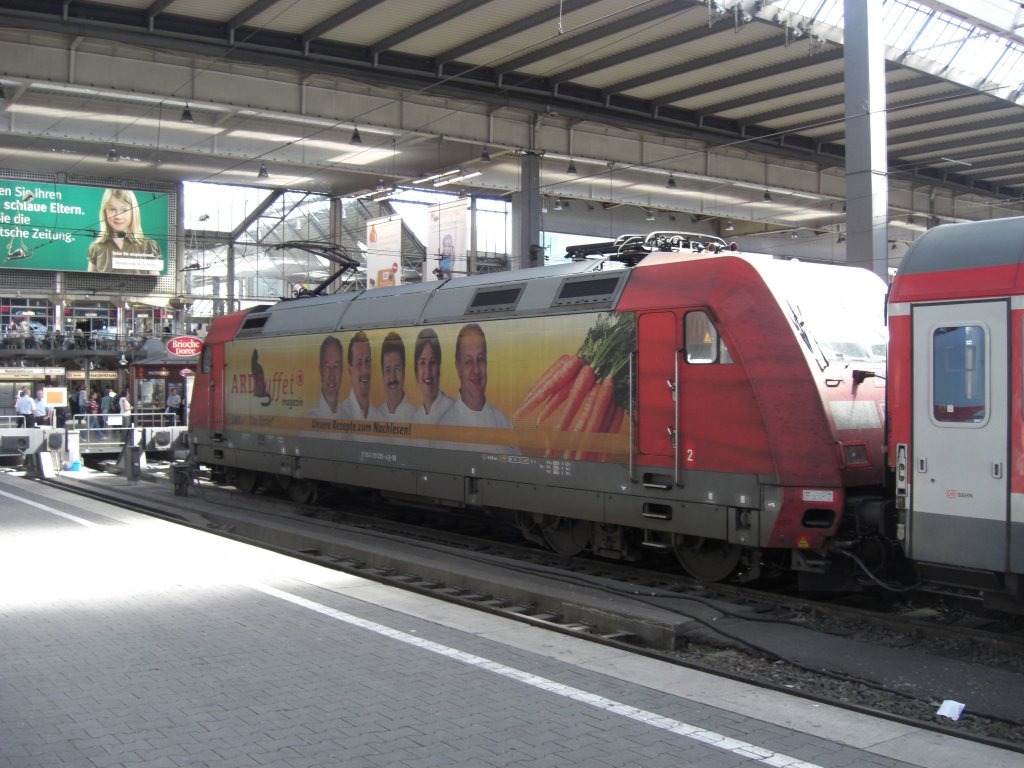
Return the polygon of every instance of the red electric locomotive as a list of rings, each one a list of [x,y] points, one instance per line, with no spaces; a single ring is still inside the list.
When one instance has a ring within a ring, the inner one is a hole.
[[[888,441],[889,460],[895,475],[895,495],[899,516],[899,532],[906,553],[926,580],[980,588],[991,603],[1019,611],[1024,604],[1024,431],[1022,427],[1024,364],[1022,337],[1024,326],[1024,217],[941,226],[926,233],[909,249],[894,280],[888,304],[890,343],[888,382],[890,430]]]
[[[576,249],[563,265],[332,295],[311,295],[218,318],[210,325],[189,412],[193,458],[244,489],[272,478],[297,500],[310,500],[326,483],[374,489],[385,497],[508,516],[527,538],[567,554],[589,549],[600,556],[636,560],[648,549],[673,552],[690,573],[703,580],[747,579],[791,569],[818,587],[845,581],[858,567],[874,568],[892,554],[883,497],[885,282],[865,270],[741,254],[717,238],[679,233],[654,233]]]

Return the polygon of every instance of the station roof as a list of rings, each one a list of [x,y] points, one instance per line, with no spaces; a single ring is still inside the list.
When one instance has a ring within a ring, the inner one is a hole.
[[[540,154],[542,194],[749,222],[766,230],[806,228],[840,232],[845,200],[843,0],[416,0],[0,0],[0,169],[107,178],[113,154],[119,178],[158,181],[197,180],[381,197],[397,186],[427,186],[499,196],[518,191],[521,154]],[[1024,10],[1009,0],[889,0],[884,5],[891,225],[912,235],[936,222],[1020,213],[1024,193],[1024,149],[1021,145]]]

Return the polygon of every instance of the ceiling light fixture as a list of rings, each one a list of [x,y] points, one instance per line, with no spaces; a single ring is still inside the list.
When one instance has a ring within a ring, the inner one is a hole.
[[[673,189],[677,187],[677,183],[673,174],[672,176],[671,172],[666,183],[667,188]]]
[[[762,198],[763,202],[770,203],[772,202],[772,198],[770,193],[767,187],[764,191]]]
[[[187,101],[180,118],[180,122],[190,124],[195,122],[193,115]]]
[[[397,190],[390,187],[384,187],[383,189],[379,189],[378,194],[370,198],[370,202],[382,202],[395,196]]]
[[[735,228],[732,220],[726,220],[724,227],[724,232],[733,232]]]
[[[645,221],[652,222],[656,220],[656,218],[653,210],[646,210]]]
[[[350,145],[356,145],[361,146],[363,142],[357,126],[355,126],[349,141]]]
[[[435,174],[429,176],[414,180],[412,184],[421,184],[431,182],[442,178],[459,174],[461,170],[455,169]]]
[[[261,164],[258,173],[258,178],[269,178],[270,175],[264,161]]]
[[[480,162],[485,163],[491,163],[491,157],[487,148],[485,146],[482,150],[480,158]]]
[[[118,162],[120,159],[120,157],[116,148],[117,147],[112,146],[109,151],[106,158],[107,162]]]
[[[572,158],[570,158],[569,164],[567,168],[566,173],[570,175],[577,175],[578,173],[577,169]]]
[[[563,207],[561,199],[556,199],[554,205],[554,209],[555,211],[559,211],[563,210]]]
[[[441,179],[435,182],[433,186],[437,188],[464,181],[481,176],[483,172],[477,171],[467,173],[452,177]]]

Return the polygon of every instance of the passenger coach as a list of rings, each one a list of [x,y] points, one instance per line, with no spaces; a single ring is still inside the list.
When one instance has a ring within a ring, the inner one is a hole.
[[[1001,595],[1024,602],[1024,430],[1022,424],[1024,365],[1024,217],[937,227],[924,234],[907,252],[892,286],[888,309],[891,338],[888,381],[890,421],[889,454],[896,481],[896,499],[900,514],[900,532],[906,552],[928,580],[982,588],[990,600]]]

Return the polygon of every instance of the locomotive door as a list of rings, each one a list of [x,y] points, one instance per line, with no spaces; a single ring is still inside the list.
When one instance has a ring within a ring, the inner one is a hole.
[[[224,405],[223,398],[225,389],[222,385],[224,374],[224,344],[204,344],[200,354],[200,373],[205,374],[205,380],[208,384],[208,389],[199,397],[193,398],[206,407],[206,413],[202,415],[206,426],[213,431],[222,431],[224,427]]]
[[[1003,571],[1006,566],[1006,529],[1009,511],[1007,475],[1009,427],[1008,406],[1008,306],[1004,300],[947,305],[914,306],[912,312],[913,348],[911,514],[908,551],[912,559]]]
[[[678,324],[675,314],[671,312],[653,312],[639,315],[638,320],[637,387],[637,440],[638,450],[641,455],[673,456],[675,451],[676,410],[675,405],[677,330]]]

